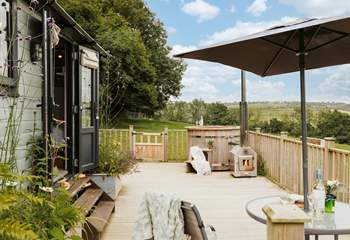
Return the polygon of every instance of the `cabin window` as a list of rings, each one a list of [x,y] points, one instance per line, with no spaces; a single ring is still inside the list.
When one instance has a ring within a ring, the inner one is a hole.
[[[10,5],[7,1],[3,0],[0,0],[0,53],[0,76],[11,77],[10,73],[9,60],[10,53],[9,52],[9,45],[10,21]]]

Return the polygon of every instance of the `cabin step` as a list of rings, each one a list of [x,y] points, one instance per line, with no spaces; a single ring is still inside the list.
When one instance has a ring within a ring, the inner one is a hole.
[[[82,209],[85,216],[88,215],[91,210],[100,198],[102,196],[103,192],[101,189],[93,187],[89,187],[91,188],[86,189],[82,195],[75,201],[74,206],[76,206],[78,208]]]
[[[94,240],[99,240],[108,222],[111,215],[114,211],[115,209],[115,205],[114,201],[100,201],[93,212],[88,218],[87,222],[89,226],[85,228],[86,232],[86,236],[85,239]]]
[[[59,181],[65,177],[67,174],[68,176],[68,171],[64,170],[58,169],[58,172],[56,176],[54,176],[52,180],[53,184],[57,183]]]
[[[76,196],[80,191],[87,187],[88,183],[90,182],[90,178],[88,177],[83,177],[85,178],[81,178],[72,183],[72,184],[68,191],[69,191],[72,197]]]

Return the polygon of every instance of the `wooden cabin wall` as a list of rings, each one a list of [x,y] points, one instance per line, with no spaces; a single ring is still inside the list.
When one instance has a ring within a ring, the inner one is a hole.
[[[42,100],[42,84],[43,80],[42,73],[42,66],[41,62],[37,64],[30,63],[30,41],[26,40],[18,41],[18,50],[17,48],[18,59],[22,59],[26,65],[21,71],[21,76],[18,83],[18,90],[19,98],[17,99],[18,104],[23,104],[24,108],[21,122],[20,123],[20,132],[19,130],[20,140],[17,149],[17,167],[20,173],[29,169],[31,165],[30,161],[26,159],[27,144],[33,134],[35,121],[37,129],[35,133],[39,136],[42,135],[42,126],[41,107],[40,107]],[[38,30],[41,31],[41,16],[30,11],[27,4],[20,0],[19,0],[18,5],[20,8],[17,19],[18,29],[21,33],[21,36],[25,36],[35,34]],[[2,141],[4,136],[11,98],[7,97],[0,97],[0,107],[1,111],[0,120],[0,141]]]

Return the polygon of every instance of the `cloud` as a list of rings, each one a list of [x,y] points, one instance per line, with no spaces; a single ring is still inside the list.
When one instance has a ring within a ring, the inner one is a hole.
[[[202,61],[185,59],[187,66],[187,68],[182,80],[183,87],[182,94],[179,98],[181,100],[190,101],[196,98],[200,98],[206,101],[211,102],[221,101],[222,102],[231,102],[240,100],[240,70],[220,64]],[[287,90],[284,82],[280,81],[265,79],[261,79],[252,75],[248,75],[247,79],[248,99],[251,101],[267,100],[274,101],[289,99]],[[172,52],[177,53],[195,49],[195,46],[189,46],[175,45]]]
[[[229,67],[223,65],[192,60],[185,60],[188,66],[183,78],[182,83],[184,86],[180,100],[189,101],[200,98],[208,102],[217,102],[215,101],[228,102],[239,101],[241,96],[240,87],[241,82],[240,77],[240,70]],[[266,78],[262,79],[251,76],[247,78],[247,97],[249,101],[265,101],[298,100],[294,96],[290,95],[286,88],[286,84],[282,81],[270,80]]]
[[[252,4],[248,6],[247,11],[249,13],[253,14],[255,16],[259,16],[264,12],[267,10],[267,0],[255,0]]]
[[[247,96],[249,101],[259,101],[263,100],[270,101],[279,101],[288,99],[289,97],[286,93],[286,86],[284,82],[280,81],[276,81],[265,79],[248,79],[247,82]]]
[[[331,72],[330,70],[328,76],[325,77],[325,80],[320,83],[319,87],[318,87],[321,92],[321,93],[326,94],[335,98],[335,102],[336,101],[338,96],[349,96],[348,99],[350,99],[350,65],[340,65],[342,66],[333,67]]]
[[[168,34],[173,34],[177,32],[177,29],[173,27],[169,26],[165,28],[167,29],[166,30]]]
[[[211,102],[220,101],[225,102],[240,101],[240,74],[239,70],[219,64],[192,60],[185,60],[188,66],[183,79],[184,88],[179,99],[187,101],[191,101],[195,98],[200,98],[206,101]],[[350,64],[307,71],[307,101],[340,102],[350,103]],[[300,101],[299,91],[298,74],[286,76],[282,75],[269,78],[260,78],[252,74],[247,74],[247,96],[249,101]],[[239,21],[235,23],[230,27],[221,31],[216,32],[200,41],[198,45],[188,45],[190,46],[176,45],[173,47],[172,54],[185,52],[197,49],[198,46],[207,45],[234,39],[240,37],[278,25],[296,20],[296,17],[284,17],[275,21]]]
[[[205,39],[200,41],[200,46],[205,46],[214,44],[226,41],[231,40],[244,36],[261,31],[266,30],[266,29],[272,27],[270,26],[280,25],[281,23],[285,23],[293,21],[294,21],[298,18],[292,17],[284,17],[279,20],[275,21],[250,22],[244,22],[240,21],[236,22],[234,26],[228,28],[218,32],[216,32]]]
[[[182,8],[182,11],[189,15],[196,17],[197,17],[197,22],[201,23],[202,22],[214,19],[215,18],[219,15],[220,9],[220,8],[216,6],[206,2],[203,0],[194,0],[194,1],[184,4]]]
[[[183,53],[195,50],[197,49],[197,47],[193,45],[186,46],[177,44],[177,45],[172,46],[172,49],[170,53],[170,56],[173,56],[180,53]]]
[[[323,17],[341,15],[345,14],[350,13],[350,1],[348,0],[279,0],[280,3],[285,4],[291,6],[295,8],[300,12],[310,17]]]

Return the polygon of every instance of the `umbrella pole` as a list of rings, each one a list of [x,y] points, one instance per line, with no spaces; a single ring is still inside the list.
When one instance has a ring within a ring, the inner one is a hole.
[[[240,144],[241,146],[245,146],[246,144],[246,131],[248,128],[248,114],[246,98],[246,82],[245,73],[242,69],[241,72],[241,93],[240,112],[240,136],[241,134],[240,140]]]
[[[308,155],[307,142],[307,121],[306,108],[305,85],[305,56],[304,31],[302,28],[299,32],[299,58],[300,80],[301,103],[301,114],[302,136],[302,149],[303,171],[303,181],[304,203],[304,210],[308,211],[309,209],[308,194],[308,158],[307,153]]]

